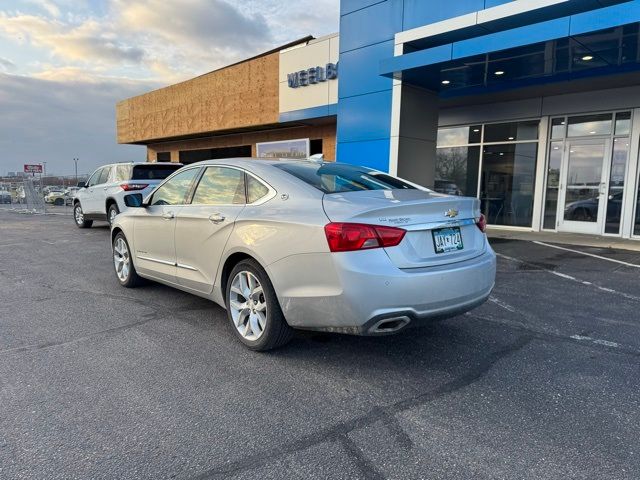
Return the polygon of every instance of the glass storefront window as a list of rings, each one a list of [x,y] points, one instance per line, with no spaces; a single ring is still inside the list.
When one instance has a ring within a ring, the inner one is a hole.
[[[529,143],[494,145],[488,145],[484,147],[481,177],[481,188],[480,197],[482,210],[487,218],[489,224],[529,227],[532,223],[535,171],[538,143]]]
[[[555,229],[556,225],[557,208],[558,200],[560,176],[560,171],[563,152],[563,142],[551,142],[550,147],[547,174],[547,182],[545,196],[544,216],[543,225],[543,229]]]
[[[592,115],[587,115],[583,116],[569,117],[568,126],[568,137],[575,137],[599,135],[610,135],[612,131],[612,114],[596,114]]]
[[[638,188],[636,194],[635,217],[634,228],[634,232],[632,233],[636,236],[640,236],[640,179],[638,182]]]
[[[435,179],[433,189],[438,192],[452,195],[477,196],[477,189],[478,175],[480,156],[480,146],[470,146],[468,147],[460,147],[438,148],[437,153],[435,171]]]
[[[606,214],[605,233],[612,234],[619,234],[621,219],[625,177],[629,150],[629,137],[620,137],[614,139],[612,158],[611,164]]]
[[[470,126],[449,128],[443,128],[438,130],[437,143],[438,147],[451,146],[457,146],[477,143],[481,143],[481,125],[474,126]]]
[[[484,143],[535,140],[538,138],[538,131],[539,121],[529,121],[525,122],[508,123],[496,124],[485,125]]]
[[[629,135],[631,126],[631,112],[622,112],[617,114],[616,113],[615,135]]]
[[[565,137],[566,127],[566,123],[565,118],[556,118],[552,120],[551,133],[551,139],[560,139]]]

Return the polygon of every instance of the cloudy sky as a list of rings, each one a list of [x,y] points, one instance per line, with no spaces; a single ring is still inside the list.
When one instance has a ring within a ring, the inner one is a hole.
[[[119,100],[204,73],[310,34],[317,36],[338,31],[338,0],[298,0],[291,2],[270,0],[1,0],[0,5],[0,174],[21,169],[23,164],[47,162],[47,173],[73,174],[73,157],[80,157],[79,169],[82,174],[105,162],[145,159],[145,147],[117,145],[115,141],[115,103]]]

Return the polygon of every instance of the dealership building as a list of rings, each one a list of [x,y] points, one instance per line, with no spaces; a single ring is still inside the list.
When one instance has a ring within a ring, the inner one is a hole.
[[[640,0],[457,0],[451,3],[432,0],[341,0],[340,33],[317,39],[308,37],[247,60],[171,86],[120,102],[117,106],[118,142],[147,146],[147,160],[190,163],[204,159],[243,156],[300,158],[321,153],[326,159],[368,166],[395,174],[444,193],[478,197],[489,224],[497,228],[581,233],[640,239],[640,170],[638,165],[640,136]]]

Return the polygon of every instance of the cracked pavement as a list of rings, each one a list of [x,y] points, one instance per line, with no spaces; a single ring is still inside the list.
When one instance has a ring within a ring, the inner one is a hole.
[[[79,231],[67,217],[29,216],[0,212],[0,478],[83,478],[278,479],[286,478],[379,479],[473,479],[640,478],[637,440],[640,436],[640,279],[638,269],[526,242],[498,240],[491,243],[500,255],[497,285],[490,302],[466,315],[408,330],[392,337],[369,338],[300,332],[288,347],[266,355],[248,351],[235,341],[222,309],[205,300],[154,283],[131,291],[120,287],[114,277],[106,225]],[[640,265],[640,253],[579,247],[583,251]]]

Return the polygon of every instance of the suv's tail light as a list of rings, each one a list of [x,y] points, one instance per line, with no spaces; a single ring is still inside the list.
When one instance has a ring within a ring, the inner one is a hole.
[[[325,226],[325,232],[331,252],[340,252],[397,246],[402,240],[407,231],[400,228],[352,223],[330,223]]]
[[[484,233],[486,230],[487,223],[486,218],[484,214],[480,214],[480,216],[476,224],[480,231]]]
[[[148,187],[148,184],[136,183],[124,183],[119,186],[125,191],[140,190],[142,190]]]

